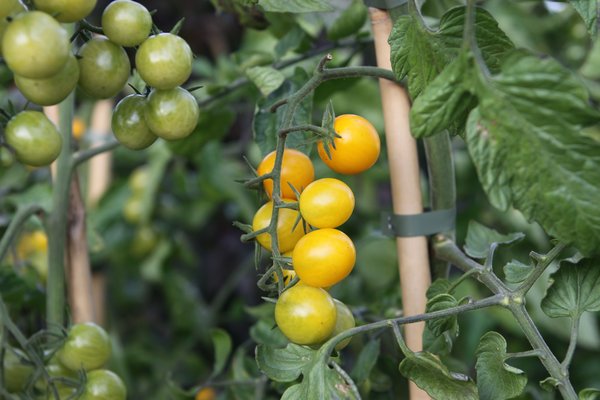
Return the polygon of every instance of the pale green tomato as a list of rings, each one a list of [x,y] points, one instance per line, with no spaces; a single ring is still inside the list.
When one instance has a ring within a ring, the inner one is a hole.
[[[150,86],[159,89],[172,89],[184,83],[190,76],[192,69],[192,63],[193,55],[189,46],[185,40],[178,36],[170,33],[162,33],[152,36],[143,42],[136,53],[135,62],[137,70],[144,81]]]
[[[151,31],[152,25],[152,18],[148,10],[142,5],[134,1],[126,0],[117,0],[110,3],[105,9],[102,15],[102,26],[104,34],[113,42],[122,46],[129,47],[137,46],[147,39]]]
[[[80,70],[79,85],[88,95],[97,98],[109,98],[113,97],[119,93],[127,82],[130,72],[130,62],[124,49],[120,46],[113,43],[106,38],[100,36],[94,38],[83,45],[79,52],[79,66]]]
[[[146,148],[156,141],[157,136],[151,132],[146,123],[144,118],[144,114],[146,105],[146,98],[141,95],[133,94],[122,99],[115,108],[112,117],[112,130],[117,140],[126,147],[133,150],[140,150]]]
[[[54,16],[58,21],[67,23],[70,22],[75,22],[85,18],[92,12],[96,4],[96,0],[34,0],[34,4],[36,8]]]
[[[198,122],[199,114],[199,107],[194,97],[186,90],[180,87],[167,90],[153,90],[148,97],[145,113],[145,119],[148,126],[153,133],[166,140],[175,140],[184,138],[191,134]]]
[[[54,125],[43,113],[35,111],[23,111],[11,119],[8,123],[5,130],[5,138],[7,143],[14,151],[18,161],[31,166],[37,167],[49,165],[57,158],[61,150],[62,140],[58,131]]]

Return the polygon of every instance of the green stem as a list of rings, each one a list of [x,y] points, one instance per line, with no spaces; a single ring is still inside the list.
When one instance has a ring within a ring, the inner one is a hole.
[[[0,261],[3,259],[7,252],[11,243],[16,236],[20,228],[31,216],[35,214],[43,211],[42,207],[35,205],[31,205],[26,207],[19,207],[16,212],[7,229],[2,237],[0,241]]]
[[[564,359],[561,365],[563,369],[563,373],[567,374],[570,365],[576,348],[579,328],[580,322],[580,317],[572,318],[572,323],[571,328],[569,345]]]
[[[536,260],[538,261],[532,272],[528,276],[527,278],[515,291],[516,294],[523,296],[529,291],[534,284],[560,253],[568,246],[564,243],[560,242],[552,248],[546,255],[541,256]]]
[[[120,145],[119,141],[114,140],[110,140],[100,145],[96,146],[89,149],[83,150],[73,153],[72,157],[71,168],[72,169],[84,162],[95,156],[104,152],[110,151],[114,149]]]
[[[47,285],[47,323],[51,326],[57,327],[64,326],[65,318],[65,250],[67,222],[72,165],[71,132],[74,104],[74,93],[71,93],[59,106],[59,129],[62,135],[62,148],[56,164],[56,171],[53,192],[53,207],[48,219],[48,236],[49,242],[48,251],[49,265]],[[72,24],[69,28],[72,32]]]
[[[517,358],[536,357],[542,357],[545,355],[538,349],[534,349],[536,350],[531,350],[520,352],[511,353],[507,353],[505,359]]]
[[[331,365],[340,375],[348,385],[349,386],[351,391],[356,399],[360,399],[361,397],[355,383],[345,370],[336,362],[332,362],[328,365]]]
[[[280,136],[288,134],[294,132],[302,132],[309,131],[314,133],[318,136],[323,137],[327,137],[329,134],[328,130],[318,126],[314,125],[310,125],[306,124],[308,125],[303,125],[295,126],[280,130],[278,133]]]

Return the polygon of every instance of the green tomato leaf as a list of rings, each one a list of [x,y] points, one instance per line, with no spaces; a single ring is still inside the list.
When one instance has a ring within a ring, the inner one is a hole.
[[[517,260],[513,260],[506,264],[503,269],[505,276],[506,282],[515,284],[523,282],[531,272],[534,266],[525,264]]]
[[[430,286],[427,290],[426,295],[427,299],[432,299],[438,295],[441,294],[449,293],[450,287],[451,289],[452,283],[448,279],[442,278],[437,278]]]
[[[587,388],[580,391],[578,396],[580,400],[595,400],[600,399],[600,389],[592,388]]]
[[[418,386],[429,394],[433,399],[440,400],[478,400],[477,388],[474,382],[467,376],[449,371],[447,367],[433,354],[425,352],[420,352],[407,356],[400,364],[399,369],[401,374],[412,381]]]
[[[327,0],[288,0],[284,1],[278,0],[258,0],[258,3],[265,12],[288,13],[297,13],[320,12],[333,11]]]
[[[307,347],[290,343],[284,348],[277,348],[259,344],[256,348],[256,360],[259,367],[270,379],[279,382],[290,382],[296,379],[310,367],[317,352]]]
[[[481,224],[475,221],[470,221],[469,224],[464,248],[466,253],[473,258],[483,259],[488,258],[490,246],[495,243],[509,245],[524,238],[524,234],[519,232],[503,235],[492,229],[488,228]]]
[[[40,206],[45,212],[49,213],[52,208],[52,187],[48,184],[39,183],[32,186],[22,192],[9,195],[3,199],[8,203],[13,205],[18,208],[25,208],[29,206]]]
[[[260,320],[250,328],[250,335],[253,340],[257,343],[266,345],[272,347],[285,347],[289,341],[278,328],[274,327],[275,323],[274,321]]]
[[[356,383],[360,385],[367,380],[380,355],[380,339],[375,339],[369,341],[362,349],[354,366],[350,374]]]
[[[432,332],[434,336],[440,336],[446,331],[453,331],[459,328],[456,314],[451,316],[443,317],[433,319],[426,322],[426,326]],[[458,306],[458,302],[452,295],[445,293],[437,295],[428,301],[426,307],[427,313],[432,312],[439,311]]]
[[[271,67],[259,66],[255,66],[246,69],[245,72],[248,77],[257,87],[264,96],[267,96],[280,87],[285,80],[285,76],[279,71]]]
[[[412,16],[403,16],[397,19],[388,41],[391,46],[391,59],[393,70],[399,80],[408,77],[408,86],[411,96],[414,100],[424,89],[457,55],[462,45],[463,29],[466,7],[456,7],[445,13],[440,20],[438,29],[433,32]],[[477,7],[475,27],[477,42],[484,58],[488,66],[492,71],[496,70],[507,51],[514,47],[503,31],[499,29],[497,22],[487,11]]]
[[[449,64],[425,89],[415,100],[410,111],[410,118],[411,134],[417,138],[429,136],[440,132],[447,128],[452,128],[456,130],[452,125],[456,119],[457,115],[466,115],[474,106],[474,97],[468,90],[469,81],[467,77],[471,75],[468,58],[462,54]]]
[[[220,374],[223,370],[226,364],[228,358],[231,353],[232,347],[232,341],[230,336],[225,330],[221,329],[215,329],[211,332],[211,336],[214,348],[215,360],[213,366],[213,370],[211,375],[214,377]]]
[[[368,15],[368,11],[363,0],[353,0],[351,5],[343,11],[328,29],[327,35],[330,40],[338,40],[356,33],[362,28],[366,21]]]
[[[283,400],[322,400],[357,399],[349,385],[339,373],[318,358],[309,371],[304,376],[303,381],[299,384],[293,385],[286,390],[281,398]]]
[[[255,140],[261,150],[263,157],[276,148],[277,134],[283,122],[284,113],[289,105],[280,106],[275,113],[270,112],[269,107],[278,100],[289,96],[299,89],[309,78],[308,74],[301,68],[297,68],[293,76],[287,80],[276,90],[266,98],[258,100],[252,127]],[[302,102],[295,111],[292,124],[295,125],[304,125],[312,123],[312,117],[313,95],[309,94]],[[309,133],[304,133],[296,132],[289,135],[286,141],[286,147],[293,148],[306,152],[310,149]]]
[[[568,0],[572,5],[581,16],[585,24],[587,29],[592,36],[596,36],[598,31],[598,17],[600,14],[600,6],[597,0]]]
[[[524,372],[507,364],[504,362],[507,357],[506,350],[507,343],[503,336],[496,332],[487,332],[481,339],[476,351],[477,357],[476,367],[477,373],[477,384],[479,396],[481,400],[500,400],[512,398],[520,394],[527,384],[527,378]]]
[[[597,259],[584,259],[575,265],[567,260],[563,260],[558,271],[551,275],[550,282],[546,295],[542,301],[541,306],[544,313],[553,318],[560,317],[569,317],[577,319],[586,311],[600,311],[600,264]]]
[[[554,389],[560,385],[560,381],[557,379],[553,377],[549,377],[539,382],[541,387],[543,390],[550,392],[554,391]]]
[[[445,331],[440,335],[436,335],[426,326],[424,330],[423,337],[423,347],[425,351],[438,355],[443,356],[449,355],[453,347],[454,341],[458,335],[458,324],[456,324],[456,329],[452,331]]]
[[[516,52],[503,66],[502,72],[489,80],[489,85],[478,85],[479,106],[469,115],[466,137],[468,148],[482,184],[492,204],[505,211],[511,204],[522,212],[528,219],[537,221],[551,235],[565,242],[572,242],[586,255],[600,250],[600,208],[596,206],[600,193],[600,144],[581,133],[582,126],[600,121],[600,115],[588,105],[587,91],[573,74],[555,61]]]

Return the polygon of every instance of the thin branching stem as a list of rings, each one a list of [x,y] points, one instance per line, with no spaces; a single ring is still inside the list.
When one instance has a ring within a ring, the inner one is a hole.
[[[0,242],[0,261],[3,259],[10,245],[14,239],[18,232],[21,226],[32,216],[43,211],[42,207],[35,205],[31,205],[26,207],[21,207],[17,209],[16,213],[11,221]]]
[[[106,142],[88,149],[75,152],[72,156],[71,168],[74,168],[80,164],[90,159],[99,154],[110,151],[114,149],[121,144],[116,140],[110,140]]]
[[[567,374],[570,365],[577,345],[578,334],[579,330],[580,321],[580,317],[572,318],[571,323],[571,328],[569,345],[564,359],[561,364],[564,374]]]
[[[524,296],[531,288],[534,284],[544,272],[564,249],[567,245],[564,243],[559,243],[550,250],[547,254],[536,257],[537,263],[532,271],[527,278],[514,292],[520,295]]]

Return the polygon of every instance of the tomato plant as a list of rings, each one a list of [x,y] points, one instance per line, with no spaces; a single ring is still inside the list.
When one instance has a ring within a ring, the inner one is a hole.
[[[343,182],[339,180],[331,178],[322,178],[308,185],[301,195],[299,201],[299,210],[304,220],[310,225],[316,228],[335,228],[341,225],[349,219],[354,209],[355,199],[352,190]]]
[[[5,134],[6,142],[15,152],[17,159],[26,164],[33,166],[43,166],[48,165],[56,159],[60,153],[62,140],[60,135],[55,126],[42,113],[35,111],[23,111],[11,119],[6,126]]]
[[[67,23],[70,22],[76,22],[88,16],[92,11],[96,5],[96,0],[72,0],[68,1],[60,0],[34,0],[34,4],[36,8],[45,12],[55,17],[58,21]]]
[[[126,389],[121,379],[114,373],[108,370],[95,370],[88,373],[87,380],[84,391],[81,397],[84,400],[125,400],[127,396]]]
[[[118,0],[110,3],[104,10],[102,14],[102,27],[105,34],[112,42],[122,46],[129,47],[137,46],[147,39],[150,33],[152,26],[152,18],[148,10],[141,4],[133,1],[125,0]]]
[[[299,240],[303,237],[305,233],[302,225],[297,223],[299,218],[299,213],[295,210],[287,208],[278,209],[277,233],[280,251],[285,252],[293,249]],[[274,203],[271,201],[266,203],[257,210],[253,218],[252,226],[255,231],[266,229],[271,222],[274,207]],[[271,250],[272,239],[270,233],[263,233],[257,236],[258,241],[266,250]]]
[[[186,41],[178,36],[170,33],[163,33],[149,37],[143,42],[136,53],[135,62],[136,67],[143,80],[149,85],[158,89],[172,89],[182,84],[187,81],[191,73],[192,67],[192,53],[190,48]]]
[[[126,147],[134,150],[138,150],[146,148],[156,141],[157,137],[148,127],[145,120],[146,100],[145,96],[133,94],[123,98],[116,106],[113,113],[111,126],[114,134],[118,141]]]
[[[106,332],[98,325],[91,323],[73,325],[70,329],[65,342],[58,353],[58,357],[61,364],[73,371],[77,371],[81,369],[88,371],[94,370],[103,366],[109,359],[111,352],[111,347],[110,340]]]
[[[281,197],[288,199],[295,199],[296,195],[294,189],[300,192],[310,183],[314,180],[314,168],[310,159],[303,153],[297,150],[291,149],[285,149],[283,153],[281,172]],[[265,156],[258,166],[257,171],[258,175],[261,176],[272,172],[274,166],[276,154],[274,151]],[[273,187],[273,183],[272,179],[264,179],[263,184],[264,188],[268,196],[272,198]]]
[[[173,89],[163,90],[153,90],[148,97],[144,115],[145,121],[151,132],[160,137],[167,140],[173,140],[182,139],[190,135],[198,123],[199,111],[196,101],[190,93],[181,87],[177,87]]]

